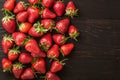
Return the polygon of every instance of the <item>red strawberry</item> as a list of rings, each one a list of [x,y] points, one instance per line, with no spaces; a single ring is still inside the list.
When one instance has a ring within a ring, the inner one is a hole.
[[[26,37],[27,36],[23,33],[19,32],[14,32],[12,35],[13,38],[16,44],[16,45],[21,46],[22,46],[24,41],[25,41]]]
[[[60,21],[56,23],[56,30],[61,33],[63,33],[67,32],[70,22],[70,21],[67,17],[66,19],[60,20]]]
[[[55,34],[52,36],[54,41],[57,45],[62,45],[69,39],[67,38],[62,34]]]
[[[42,51],[41,50],[39,54],[33,53],[30,54],[35,58],[45,58],[46,56],[46,54]]]
[[[26,70],[22,73],[21,78],[21,79],[25,80],[29,80],[33,79],[35,74],[34,73],[32,69],[30,68],[26,68],[28,69],[24,69]]]
[[[55,22],[51,19],[43,19],[42,21],[41,19],[41,24],[42,24],[45,29],[46,27],[46,29],[51,31],[53,28],[54,26],[55,28]]]
[[[41,1],[39,0],[28,0],[29,3],[33,4],[37,4]]]
[[[79,35],[81,33],[79,33],[77,28],[75,26],[71,25],[69,28],[69,29],[68,33],[71,38],[76,40],[77,42],[77,39],[76,39]]]
[[[2,48],[5,54],[7,54],[9,49],[13,46],[13,38],[9,35],[5,35],[2,40]]]
[[[65,44],[60,47],[60,51],[62,52],[63,56],[66,56],[70,54],[74,47],[74,44],[72,43],[68,43],[70,44]]]
[[[51,11],[47,8],[45,8],[42,13],[42,18],[47,19],[52,19],[56,18],[56,14]]]
[[[57,0],[42,0],[42,4],[47,8],[51,8],[55,2]]]
[[[7,32],[12,33],[15,31],[16,27],[16,23],[15,19],[11,16],[5,16],[2,20],[2,25]]]
[[[43,50],[47,52],[48,50],[52,45],[52,38],[50,33],[46,33],[48,34],[43,35],[41,39],[40,40],[40,45]]]
[[[54,11],[56,12],[57,16],[62,16],[65,12],[65,3],[61,1],[56,1],[56,2],[53,7]]]
[[[45,61],[44,59],[38,59],[40,60],[36,60],[32,65],[32,68],[38,72],[44,74],[45,74],[46,70],[46,66]]]
[[[20,32],[27,33],[32,26],[32,24],[28,22],[23,22],[25,23],[21,23],[19,27]]]
[[[26,53],[21,53],[19,57],[19,62],[21,62],[23,64],[28,64],[32,62],[33,58],[30,54]]]
[[[47,32],[47,29],[44,28],[43,25],[42,25],[38,22],[34,24],[33,27],[31,27],[28,33],[29,35],[35,37],[39,37],[43,35],[43,34]]]
[[[19,1],[16,5],[13,12],[16,13],[21,12],[26,10],[26,5],[23,1]]]
[[[66,11],[66,15],[69,16],[73,17],[77,15],[78,11],[78,8],[77,10],[73,2],[74,1],[69,1],[68,3],[65,11]]]
[[[53,73],[49,71],[50,72],[47,72],[46,76],[46,80],[61,80],[59,76],[54,73]]]
[[[35,39],[31,39],[27,41],[25,45],[25,49],[29,52],[31,52],[33,57],[46,57],[45,53],[41,51],[41,50],[38,45],[36,40]]]
[[[18,58],[20,52],[19,49],[18,51],[19,47],[15,47],[17,48],[13,48],[9,50],[8,54],[8,58],[9,60],[14,61]]]
[[[66,61],[64,60],[68,60],[69,59],[65,59],[61,61],[53,61],[50,69],[51,72],[55,73],[62,70],[64,65],[66,64],[62,62]]]
[[[59,56],[59,46],[55,44],[56,45],[54,45],[48,50],[47,54],[48,58],[58,58]]]
[[[17,0],[6,0],[4,4],[4,8],[11,11],[14,9],[15,1]]]
[[[3,72],[10,71],[12,67],[12,62],[6,58],[3,58],[2,61],[2,66]]]
[[[25,22],[27,20],[28,16],[28,12],[26,11],[22,11],[24,12],[20,12],[16,15],[16,19],[20,22]]]
[[[23,71],[23,65],[19,63],[15,63],[17,64],[13,64],[12,73],[14,74],[15,78],[19,79],[20,78]]]
[[[29,14],[28,18],[28,22],[32,23],[36,22],[34,21],[39,18],[40,9],[39,11],[39,9],[32,6],[30,6],[27,10],[27,11]]]

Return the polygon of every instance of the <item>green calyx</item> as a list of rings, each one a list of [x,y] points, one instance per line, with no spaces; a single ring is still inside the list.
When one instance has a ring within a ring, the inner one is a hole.
[[[72,19],[75,15],[76,17],[78,13],[78,9],[74,10],[70,9],[68,10],[67,10],[65,14],[66,16],[70,16]]]
[[[11,72],[11,70],[12,66],[11,66],[8,68],[3,70],[3,72]]]
[[[66,64],[65,61],[70,60],[66,58],[62,60],[61,61],[57,59],[56,61],[60,63],[61,65],[65,65]]]
[[[19,30],[21,30],[25,27],[24,23],[19,24],[21,25],[18,24],[19,28]]]
[[[61,53],[64,58],[65,56],[62,50],[60,48],[59,50]]]
[[[45,44],[39,44],[39,45],[43,51],[47,52],[48,51],[50,47],[48,46],[44,43]]]
[[[14,54],[19,54],[20,52],[19,47],[14,47],[8,51],[11,53]]]
[[[50,23],[50,27],[49,28],[50,32],[52,32],[53,28],[54,30],[55,24],[56,23]]]
[[[6,16],[5,17],[4,16],[2,20],[5,24],[7,21],[11,21],[9,20],[14,19],[14,16]]]
[[[10,11],[6,9],[2,8],[2,11],[5,16],[13,16],[14,14]]]
[[[22,5],[23,5],[26,10],[27,8],[30,4],[28,3],[23,2],[25,1],[20,1]]]
[[[27,42],[33,38],[29,36],[27,36],[27,37],[22,43],[22,45],[26,45]]]
[[[3,38],[3,40],[8,41],[10,41],[12,43],[14,41],[11,35],[9,35],[5,34]]]
[[[37,33],[46,33],[48,30],[43,27],[43,25],[38,22],[33,25],[34,26]]]
[[[66,37],[64,36],[62,41],[60,42],[63,44],[67,43],[66,42],[69,38],[70,37]]]
[[[23,65],[20,63],[17,63],[13,64],[13,67],[15,67],[19,69],[23,68]]]
[[[73,34],[69,34],[70,38],[75,39],[73,40],[78,41],[77,38],[80,34],[79,32],[74,32]]]

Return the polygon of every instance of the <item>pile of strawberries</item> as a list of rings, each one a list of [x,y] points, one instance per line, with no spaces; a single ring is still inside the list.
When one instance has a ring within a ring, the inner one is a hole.
[[[3,72],[12,72],[15,77],[16,78],[22,80],[33,80],[36,78],[44,78],[47,80],[61,80],[59,76],[56,73],[62,70],[65,64],[64,61],[68,59],[64,57],[69,55],[73,49],[75,45],[71,42],[72,43],[66,43],[68,39],[73,39],[77,41],[77,39],[76,39],[79,35],[78,29],[74,26],[75,25],[70,24],[70,19],[77,15],[78,11],[75,6],[73,2],[74,1],[69,1],[66,6],[63,1],[51,0],[28,0],[28,4],[22,1],[16,2],[16,0],[6,0],[4,4],[3,12],[4,16],[2,20],[2,25],[5,30],[9,33],[4,36],[2,40],[2,47],[5,55],[7,55],[7,58],[3,58],[2,61],[2,66]],[[49,63],[47,63],[46,59],[50,60],[49,64],[52,65],[49,67],[45,65]],[[59,19],[62,18],[64,15],[63,19]],[[46,69],[48,68],[49,70]]]

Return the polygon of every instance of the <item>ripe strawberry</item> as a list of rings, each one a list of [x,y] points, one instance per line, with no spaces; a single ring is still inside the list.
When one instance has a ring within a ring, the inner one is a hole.
[[[35,39],[31,39],[27,41],[25,45],[25,49],[29,52],[31,52],[33,57],[46,57],[45,53],[41,51],[41,50],[38,45],[36,40]]]
[[[27,20],[28,16],[28,12],[26,11],[22,11],[24,12],[20,12],[16,15],[16,19],[20,22],[25,22]]]
[[[25,2],[21,1],[19,1],[16,5],[13,12],[16,13],[18,13],[26,10],[26,6]]]
[[[40,73],[45,74],[46,70],[46,66],[45,61],[44,59],[38,59],[40,60],[36,60],[32,65],[32,68],[36,71]]]
[[[78,11],[78,8],[77,10],[73,2],[74,1],[69,1],[66,7],[65,12],[66,10],[66,15],[69,16],[73,17],[77,15]]]
[[[69,28],[69,29],[68,33],[71,38],[76,40],[77,42],[77,39],[76,39],[79,35],[81,33],[79,33],[77,28],[75,26],[71,25]]]
[[[21,79],[25,80],[29,80],[33,79],[35,74],[34,73],[32,69],[30,68],[26,68],[28,69],[24,69],[26,70],[22,73],[21,78]]]
[[[55,34],[52,36],[54,41],[57,45],[62,45],[69,39],[67,38],[62,34]]]
[[[13,46],[13,38],[9,35],[5,35],[2,40],[2,48],[5,54],[7,54],[9,49]]]
[[[47,8],[51,8],[55,2],[57,0],[42,0],[42,4]]]
[[[28,0],[29,3],[33,4],[37,4],[41,1],[39,0]]]
[[[13,64],[12,72],[15,77],[15,78],[19,79],[20,78],[23,71],[23,65],[19,63],[15,63],[17,64]]]
[[[42,51],[41,50],[39,54],[33,53],[30,54],[35,58],[45,58],[46,56],[46,54]]]
[[[29,15],[28,18],[28,22],[32,23],[36,22],[34,21],[39,18],[39,17],[40,10],[39,9],[32,6],[28,7],[27,11]]]
[[[63,33],[67,32],[70,22],[71,21],[67,18],[65,19],[63,19],[56,23],[56,30],[61,33]]]
[[[28,22],[23,22],[25,23],[21,23],[19,27],[20,32],[27,33],[32,26],[32,24]]]
[[[14,16],[5,16],[2,20],[2,25],[7,32],[12,33],[15,31],[16,27],[16,22],[14,18],[12,17]]]
[[[21,62],[23,64],[28,64],[32,62],[33,58],[30,54],[26,53],[21,53],[19,57],[19,62]]]
[[[58,58],[59,56],[59,46],[55,44],[56,45],[54,45],[48,50],[47,54],[48,58]]]
[[[10,61],[14,61],[18,58],[20,51],[19,52],[19,47],[15,47],[15,48],[10,49],[8,53],[8,58]]]
[[[62,16],[65,12],[65,3],[61,1],[56,1],[53,7],[54,11],[56,12],[57,16]]]
[[[51,11],[47,8],[45,8],[42,12],[42,18],[47,19],[52,19],[56,18],[56,14]]]
[[[60,50],[64,57],[65,56],[66,56],[70,54],[74,47],[74,44],[72,43],[68,43],[70,44],[65,44],[60,47]]]
[[[16,44],[16,45],[21,46],[22,46],[24,41],[25,41],[26,37],[27,36],[23,33],[19,32],[14,32],[12,35],[13,38]]]
[[[14,9],[15,1],[17,0],[6,0],[4,4],[4,8],[11,11]]]
[[[48,34],[43,35],[41,39],[40,37],[40,45],[43,50],[47,52],[48,50],[52,45],[52,38],[50,33],[46,33]]]
[[[54,73],[53,73],[49,71],[49,72],[46,73],[46,80],[61,80],[59,76]]]
[[[64,65],[66,64],[62,62],[66,61],[64,60],[68,60],[69,59],[65,59],[61,61],[56,60],[58,61],[53,61],[51,66],[50,71],[53,73],[55,73],[62,70]]]
[[[38,22],[34,24],[33,27],[31,27],[28,33],[29,35],[35,37],[39,37],[43,35],[43,34],[47,32],[47,29],[44,28],[43,25],[42,25]]]
[[[53,27],[55,27],[55,22],[51,19],[44,19],[40,21],[42,22],[41,23],[45,29],[46,28],[48,30],[52,31]]]
[[[3,72],[11,71],[12,66],[12,62],[6,58],[3,58],[2,61],[2,66]]]

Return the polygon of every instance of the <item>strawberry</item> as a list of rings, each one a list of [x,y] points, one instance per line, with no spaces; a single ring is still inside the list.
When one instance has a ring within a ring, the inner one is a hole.
[[[35,74],[34,73],[32,69],[30,68],[26,68],[28,69],[24,69],[26,70],[22,73],[21,78],[21,79],[25,80],[29,80],[33,79]]]
[[[64,57],[65,56],[66,56],[70,54],[74,47],[74,44],[72,43],[68,43],[70,44],[65,44],[60,47],[60,50]]]
[[[52,31],[53,27],[55,27],[55,22],[51,19],[44,19],[40,21],[42,22],[41,23],[45,29],[46,28],[48,30]]]
[[[40,45],[43,50],[47,52],[48,50],[52,45],[52,38],[50,33],[46,33],[48,34],[43,35],[41,39],[40,37]]]
[[[54,73],[53,73],[49,71],[49,72],[46,73],[46,80],[61,80],[59,76]]]
[[[42,0],[43,7],[44,6],[47,8],[51,8],[55,2],[57,0]]]
[[[34,24],[33,27],[31,27],[28,33],[29,35],[35,37],[39,37],[43,35],[43,34],[47,32],[47,29],[44,28],[43,25],[42,25],[38,22]]]
[[[19,12],[16,16],[17,21],[21,22],[25,22],[27,20],[28,16],[28,12],[26,11],[22,11],[24,12]]]
[[[20,51],[19,52],[19,47],[15,47],[11,49],[10,49],[8,53],[8,59],[12,61],[14,61],[18,58]]]
[[[14,9],[15,1],[17,0],[6,0],[4,4],[4,8],[11,11]]]
[[[47,54],[48,58],[58,58],[59,56],[59,46],[55,44],[48,50]]]
[[[57,16],[62,16],[65,12],[65,3],[61,1],[56,1],[53,7],[54,11],[56,12]]]
[[[9,49],[13,46],[13,38],[9,35],[5,35],[2,40],[2,48],[5,54],[7,54]]]
[[[33,53],[30,54],[35,58],[45,58],[46,56],[46,54],[42,51],[41,50],[39,54]]]
[[[56,14],[51,11],[47,8],[45,8],[42,12],[42,18],[45,19],[52,19],[56,18]]]
[[[77,7],[75,6],[73,1],[69,1],[66,7],[65,12],[66,10],[66,15],[69,16],[73,17],[77,15],[78,11],[79,10],[75,8]]]
[[[41,1],[39,0],[28,0],[29,3],[33,4],[37,4]]]
[[[40,11],[39,9],[34,7],[35,6],[31,6],[29,7],[28,7],[27,11],[29,15],[28,18],[28,22],[33,23],[36,21],[37,18],[38,20]]]
[[[15,77],[15,78],[19,79],[20,78],[23,71],[23,65],[19,63],[15,63],[17,64],[13,64],[12,72]]]
[[[21,53],[19,57],[19,62],[21,62],[23,64],[28,64],[32,62],[33,58],[30,54],[26,53]]]
[[[11,71],[12,66],[12,62],[6,58],[3,58],[2,61],[2,66],[3,72]]]
[[[7,32],[12,33],[15,31],[16,27],[16,22],[14,18],[12,17],[14,16],[5,16],[2,20],[2,25]]]
[[[19,28],[20,32],[27,33],[32,26],[32,24],[28,22],[23,22],[25,23],[21,23],[19,26]]]
[[[71,38],[77,41],[77,39],[76,39],[79,35],[81,33],[79,33],[77,28],[75,26],[71,25],[69,28],[69,29],[68,33]]]
[[[16,5],[13,12],[16,13],[18,13],[26,10],[26,6],[25,2],[21,1],[19,1]]]
[[[71,21],[67,18],[63,19],[56,23],[56,30],[61,33],[63,33],[67,32],[70,22]]]
[[[25,49],[29,52],[31,52],[33,57],[46,57],[45,53],[41,51],[41,50],[38,45],[36,40],[35,39],[31,39],[27,41],[25,45]]]
[[[62,45],[69,39],[67,38],[62,34],[55,34],[52,36],[54,41],[57,45]]]
[[[44,59],[38,59],[40,60],[36,60],[32,65],[32,68],[36,71],[40,73],[45,74],[46,70],[46,66],[45,61]]]
[[[52,73],[55,73],[62,70],[64,65],[66,64],[62,62],[66,61],[64,60],[68,60],[69,59],[65,59],[61,61],[59,61],[57,60],[52,62],[52,64],[50,70]]]
[[[21,46],[22,46],[24,41],[25,41],[26,37],[27,36],[23,33],[19,32],[14,32],[12,35],[13,38],[16,44],[16,45]]]

